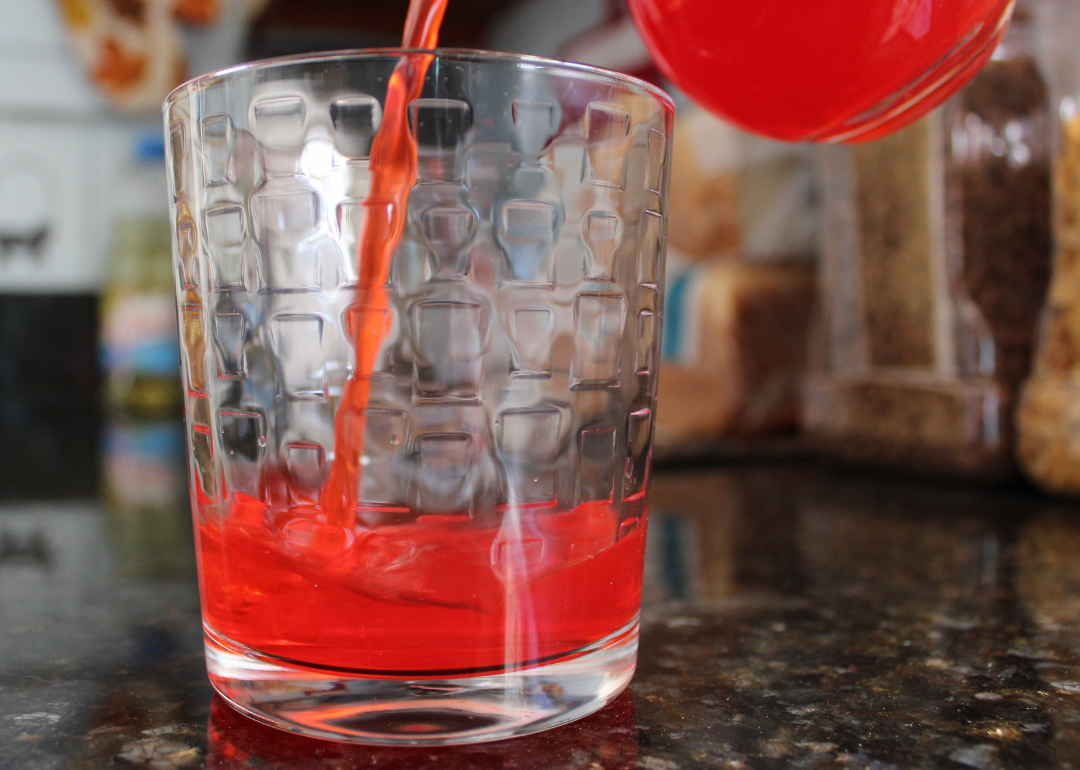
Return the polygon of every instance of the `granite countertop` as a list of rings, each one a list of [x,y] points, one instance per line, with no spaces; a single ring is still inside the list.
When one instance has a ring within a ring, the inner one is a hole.
[[[1080,768],[1080,506],[1012,488],[994,490],[851,475],[798,460],[735,460],[691,470],[659,470],[654,474],[640,664],[631,688],[606,709],[582,721],[523,739],[461,748],[397,749],[350,746],[296,737],[253,723],[215,698],[205,677],[188,513],[181,502],[184,472],[131,449],[139,443],[123,432],[106,443],[104,490],[97,498],[0,502],[0,768],[16,770],[123,768],[311,768],[315,770],[500,768],[689,770],[693,768],[804,768],[811,770],[914,768]]]

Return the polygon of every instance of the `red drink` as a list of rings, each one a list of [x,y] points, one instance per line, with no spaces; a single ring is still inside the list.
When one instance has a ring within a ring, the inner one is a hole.
[[[224,521],[204,517],[198,533],[205,619],[215,631],[243,645],[284,659],[291,665],[379,675],[428,675],[481,673],[554,661],[613,634],[635,621],[640,603],[646,513],[644,501],[585,503],[571,510],[548,506],[500,507],[485,520],[401,510],[363,510],[352,528],[330,524],[326,513],[314,507],[275,511],[256,499],[240,495]]]
[[[660,69],[693,100],[746,129],[787,140],[870,139],[909,123],[957,91],[989,57],[1001,35],[1013,0],[651,0],[628,0],[633,17]]]
[[[358,502],[366,411],[373,368],[388,326],[389,310],[386,284],[392,258],[403,232],[409,191],[416,180],[416,148],[409,129],[408,104],[420,96],[431,55],[404,55],[389,81],[381,128],[373,143],[370,160],[372,182],[365,227],[357,255],[359,280],[349,317],[357,364],[344,390],[335,421],[335,458],[318,505],[297,505],[288,492],[286,474],[271,471],[262,479],[260,499],[237,492],[226,517],[215,516],[197,492],[204,507],[198,534],[205,618],[224,646],[235,643],[281,659],[293,666],[370,675],[461,675],[505,670],[558,661],[634,624],[640,603],[646,513],[643,495],[617,505],[592,501],[567,510],[554,504],[507,506],[476,515],[430,515],[421,510],[363,508]],[[403,47],[433,49],[446,0],[413,0]]]

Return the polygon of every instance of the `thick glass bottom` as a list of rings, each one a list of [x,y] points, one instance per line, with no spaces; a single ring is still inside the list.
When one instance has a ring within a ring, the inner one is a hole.
[[[638,625],[636,621],[571,658],[551,664],[481,676],[442,678],[373,678],[304,669],[242,647],[205,627],[207,670],[214,688],[238,710],[266,724],[312,737],[372,744],[403,745],[454,745],[499,740],[545,730],[588,715],[614,699],[629,684],[636,666]]]

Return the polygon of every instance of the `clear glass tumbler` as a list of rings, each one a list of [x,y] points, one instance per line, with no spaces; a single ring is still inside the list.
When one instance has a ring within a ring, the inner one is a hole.
[[[624,689],[635,669],[663,281],[667,170],[674,107],[666,95],[645,83],[612,72],[536,58],[466,51],[417,52],[384,50],[280,59],[211,74],[177,88],[164,105],[173,201],[174,250],[183,353],[191,483],[210,679],[223,697],[255,718],[305,734],[375,743],[449,744],[511,737],[561,724],[596,710]],[[358,245],[374,206],[368,155],[381,121],[390,74],[404,57],[430,56],[423,93],[407,107],[418,163],[404,230],[387,282],[388,311],[358,302]],[[329,515],[321,503],[335,456],[335,425],[363,439],[355,509],[345,518]],[[381,313],[379,350],[365,408],[336,414],[356,371],[355,330],[372,328],[371,312]]]

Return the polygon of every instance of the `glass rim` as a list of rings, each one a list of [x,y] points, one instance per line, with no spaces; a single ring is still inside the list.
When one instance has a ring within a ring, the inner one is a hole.
[[[250,61],[209,72],[186,81],[175,88],[164,98],[162,109],[166,114],[183,93],[208,81],[245,72],[274,68],[280,66],[332,60],[349,60],[384,57],[398,57],[409,54],[425,54],[461,61],[506,61],[566,70],[617,82],[622,85],[635,86],[655,98],[674,115],[676,107],[673,97],[661,88],[640,78],[620,72],[592,65],[540,56],[462,48],[421,49],[394,47],[347,49],[323,52],[290,55]]]

